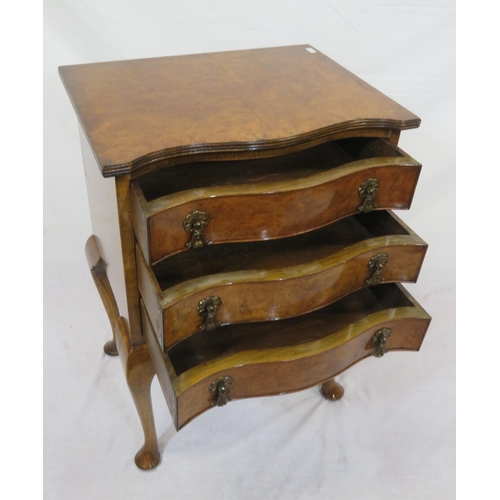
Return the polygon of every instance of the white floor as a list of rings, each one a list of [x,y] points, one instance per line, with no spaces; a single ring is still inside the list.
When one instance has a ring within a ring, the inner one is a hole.
[[[416,8],[420,2],[409,0],[398,5],[357,0],[351,3],[313,0],[288,2],[170,1],[47,1],[45,8],[45,162],[44,419],[44,476],[46,500],[131,499],[354,499],[455,499],[455,192],[454,1],[440,0],[438,8]],[[56,71],[60,65],[111,60],[309,43],[422,117],[422,128],[404,132],[399,145],[424,165],[410,212],[397,212],[430,246],[417,284],[406,286],[434,318],[420,353],[391,353],[383,358],[366,360],[338,377],[345,389],[344,399],[334,403],[322,399],[317,388],[286,396],[240,401],[206,412],[176,435],[156,379],[152,387],[156,422],[163,458],[156,470],[144,473],[136,468],[132,458],[142,443],[142,432],[118,359],[105,356],[101,347],[110,336],[108,321],[90,275],[84,256],[84,243],[91,233],[76,119]]]

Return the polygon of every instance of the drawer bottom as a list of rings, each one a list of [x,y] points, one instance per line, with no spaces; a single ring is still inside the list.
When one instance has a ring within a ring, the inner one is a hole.
[[[301,316],[277,321],[229,325],[212,332],[200,332],[186,339],[163,353],[146,311],[142,306],[143,331],[165,396],[177,429],[181,428],[198,415],[214,406],[235,399],[282,394],[296,391],[320,384],[338,374],[355,363],[371,355],[381,357],[389,350],[419,350],[431,318],[401,285],[388,284],[357,291],[326,307]]]

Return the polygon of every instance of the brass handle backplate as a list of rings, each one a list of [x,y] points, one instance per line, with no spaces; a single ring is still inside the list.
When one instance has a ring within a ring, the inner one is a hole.
[[[198,315],[203,317],[203,321],[199,328],[206,331],[212,331],[216,329],[220,324],[216,318],[215,314],[219,309],[222,304],[220,297],[216,296],[210,296],[205,299],[200,301],[197,308]]]
[[[209,220],[208,213],[201,211],[194,211],[186,216],[184,223],[184,228],[186,232],[191,233],[191,239],[186,245],[188,248],[197,249],[204,247],[207,243],[204,237],[202,232],[208,224]]]
[[[386,345],[387,339],[392,335],[392,329],[388,328],[382,328],[376,332],[372,338],[372,344],[374,348],[372,355],[378,358],[382,357],[387,351]]]
[[[213,381],[209,388],[209,392],[216,397],[212,401],[212,406],[223,406],[233,399],[231,397],[229,394],[229,387],[233,384],[233,379],[229,376],[223,376],[218,379]]]
[[[368,270],[372,273],[366,281],[367,285],[373,286],[377,285],[384,281],[384,279],[382,276],[382,272],[387,263],[388,263],[389,257],[387,253],[381,253],[376,255],[371,258],[368,264]]]
[[[374,198],[378,191],[379,187],[379,181],[374,178],[370,178],[363,182],[360,186],[358,190],[359,197],[363,199],[363,203],[358,207],[358,210],[363,213],[368,213],[374,210],[376,207],[374,200]]]

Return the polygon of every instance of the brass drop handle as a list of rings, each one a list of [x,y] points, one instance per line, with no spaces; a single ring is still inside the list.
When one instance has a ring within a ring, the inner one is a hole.
[[[205,299],[201,300],[198,305],[197,310],[198,315],[203,317],[203,321],[199,328],[206,331],[212,331],[216,329],[220,324],[218,320],[216,319],[215,314],[218,311],[222,304],[220,297],[216,296],[210,296]]]
[[[387,339],[392,335],[392,329],[388,328],[382,328],[376,332],[372,338],[372,344],[374,348],[372,355],[380,359],[387,351],[386,345]]]
[[[233,384],[233,379],[229,376],[224,376],[212,382],[209,388],[210,393],[215,396],[212,402],[212,406],[223,406],[233,399],[231,397],[229,394],[229,387]]]
[[[368,213],[374,210],[376,207],[374,200],[374,198],[378,191],[379,187],[379,181],[374,178],[369,178],[361,184],[358,190],[359,198],[363,199],[363,203],[358,207],[358,210],[363,213]]]
[[[194,211],[186,216],[185,220],[183,225],[186,232],[191,233],[191,239],[186,245],[188,248],[197,249],[204,247],[207,243],[204,237],[202,232],[208,224],[209,220],[208,213],[201,211]]]
[[[381,253],[376,255],[371,258],[368,264],[368,269],[371,273],[370,277],[366,281],[367,285],[373,286],[377,285],[384,281],[384,279],[382,276],[382,272],[387,263],[388,263],[389,257],[387,253]]]

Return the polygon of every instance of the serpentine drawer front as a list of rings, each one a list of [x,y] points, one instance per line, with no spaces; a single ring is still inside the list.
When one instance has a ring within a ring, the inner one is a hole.
[[[146,438],[134,461],[142,469],[155,468],[160,459],[150,396],[150,383],[157,374],[177,430],[208,408],[224,406],[235,399],[288,393],[321,384],[320,394],[331,400],[342,398],[343,390],[333,377],[366,356],[384,359],[390,350],[419,350],[431,318],[399,283],[417,281],[428,245],[391,211],[410,208],[422,165],[398,147],[400,132],[418,127],[421,119],[312,47],[298,46],[66,66],[59,71],[78,118],[93,232],[86,245],[87,261],[112,327],[113,338],[104,345],[106,354],[119,355]]]
[[[200,332],[164,352],[159,344],[146,311],[143,311],[143,327],[160,383],[177,429],[181,428],[199,414],[217,405],[217,394],[210,390],[213,382],[228,376],[232,381],[227,388],[229,399],[276,395],[299,390],[322,383],[357,362],[369,356],[383,357],[390,350],[419,351],[431,318],[401,285],[389,284],[357,291],[324,308],[308,314],[285,320],[223,327],[216,332]]]
[[[409,209],[421,168],[420,163],[384,139],[360,138],[334,141],[284,156],[256,160],[195,163],[170,167],[141,177],[132,184],[133,223],[137,239],[147,263],[154,264],[168,256],[186,250],[196,250],[211,244],[275,239],[316,229],[346,216],[378,209]]]
[[[210,331],[222,325],[255,321],[275,320],[306,313],[328,304],[349,293],[362,287],[388,282],[416,282],[427,246],[418,236],[392,213],[381,211],[346,218],[321,229],[294,237],[268,242],[223,245],[205,248],[196,253],[188,252],[174,256],[150,268],[146,263],[139,248],[137,254],[139,288],[160,343],[166,349],[202,329]],[[216,297],[211,311],[205,311],[203,301],[210,297]]]

